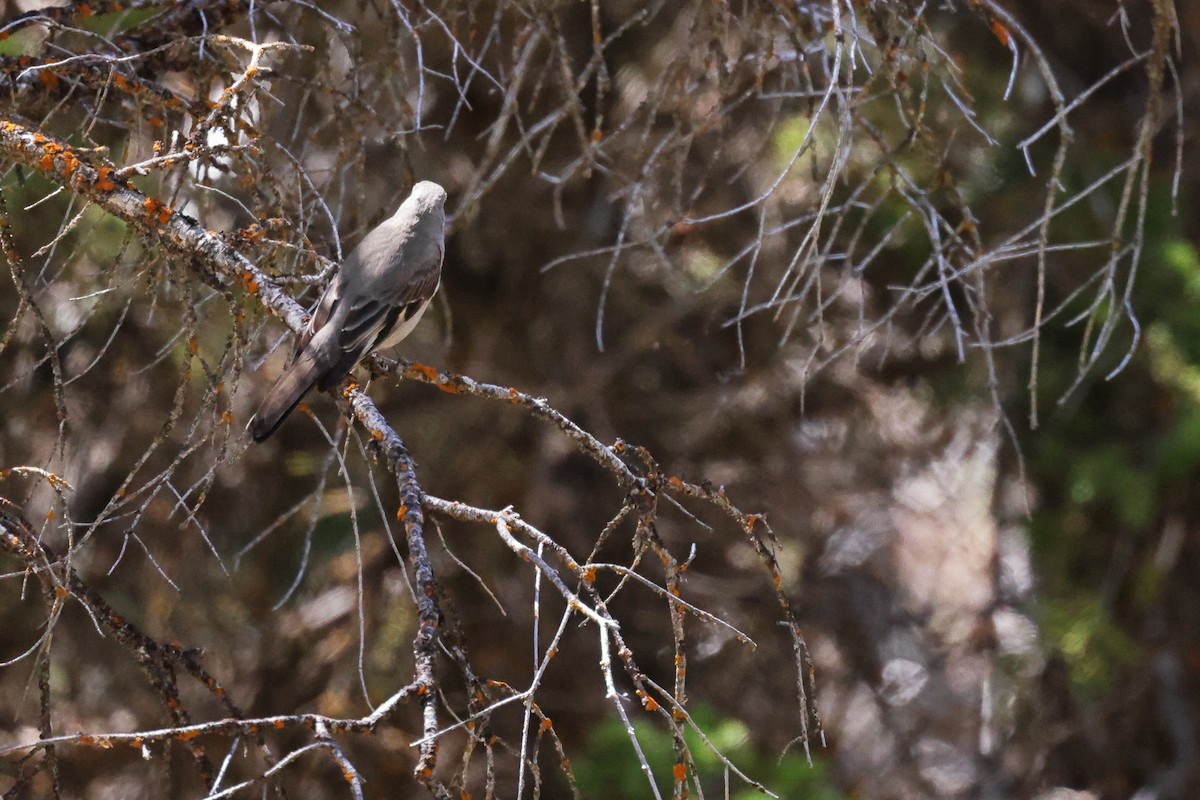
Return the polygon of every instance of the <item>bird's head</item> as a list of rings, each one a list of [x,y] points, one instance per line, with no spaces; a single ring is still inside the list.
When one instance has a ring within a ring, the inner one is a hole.
[[[418,212],[423,212],[443,209],[447,195],[443,187],[433,181],[420,181],[413,188],[405,205],[411,204],[416,206]]]

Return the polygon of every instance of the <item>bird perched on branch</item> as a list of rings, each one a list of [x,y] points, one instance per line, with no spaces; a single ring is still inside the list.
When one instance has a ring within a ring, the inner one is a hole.
[[[313,385],[323,392],[338,384],[362,358],[376,350],[394,346],[413,330],[438,289],[444,250],[446,192],[440,185],[429,181],[418,182],[393,216],[371,231],[350,254],[321,297],[299,341],[294,360],[274,384],[247,426],[254,441],[261,442],[274,433]]]

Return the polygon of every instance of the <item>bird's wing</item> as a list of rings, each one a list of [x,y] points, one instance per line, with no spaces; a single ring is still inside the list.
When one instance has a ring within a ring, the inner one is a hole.
[[[407,282],[401,285],[393,297],[363,297],[352,303],[346,311],[337,342],[341,354],[337,361],[319,380],[318,388],[324,391],[335,385],[365,356],[382,345],[396,327],[411,319],[427,304],[437,290],[440,280],[441,252],[440,248],[436,259]]]
[[[325,326],[333,312],[339,304],[341,295],[341,285],[335,276],[327,285],[314,307],[307,324],[301,332],[297,342],[293,360],[299,357],[300,353],[304,350],[317,332]]]
[[[415,303],[419,304],[428,301],[438,289],[444,253],[444,244],[438,240],[431,249],[427,244],[424,254],[419,250],[410,256],[417,262],[409,280],[390,287],[386,301],[392,306],[405,306]]]
[[[432,297],[438,287],[440,275],[440,258],[432,267],[423,270],[402,286],[396,287],[398,291],[391,297],[364,297],[351,304],[346,315],[338,341],[339,346],[344,353],[357,354],[359,359],[375,348],[386,339],[396,324],[409,319]]]

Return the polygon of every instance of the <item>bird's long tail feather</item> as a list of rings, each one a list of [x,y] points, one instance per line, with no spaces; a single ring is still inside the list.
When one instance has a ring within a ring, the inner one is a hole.
[[[302,353],[295,363],[280,377],[270,390],[247,427],[255,442],[261,442],[270,436],[283,422],[299,403],[305,394],[320,377],[321,367],[311,352],[307,351]]]

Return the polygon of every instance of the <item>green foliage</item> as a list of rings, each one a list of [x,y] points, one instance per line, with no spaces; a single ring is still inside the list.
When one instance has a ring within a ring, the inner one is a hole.
[[[131,9],[88,16],[78,15],[71,19],[71,26],[106,37],[111,37],[137,26],[159,13],[159,9],[151,8]],[[28,55],[35,56],[41,54],[47,34],[46,23],[35,21],[19,26],[7,36],[0,40],[0,56]]]
[[[1184,239],[1173,239],[1165,242],[1162,246],[1162,260],[1164,264],[1176,272],[1183,281],[1189,297],[1194,300],[1200,298],[1200,257],[1194,245]]]
[[[774,128],[772,135],[772,141],[774,152],[775,167],[780,170],[788,164],[804,141],[811,127],[809,118],[803,115],[794,115],[784,120]]]
[[[1046,497],[1032,524],[1034,550],[1042,577],[1044,637],[1069,663],[1073,683],[1087,696],[1098,697],[1145,657],[1136,624],[1144,610],[1160,599],[1169,576],[1155,556],[1168,509],[1186,502],[1200,473],[1200,317],[1194,308],[1200,296],[1200,253],[1181,234],[1178,217],[1170,215],[1167,187],[1159,185],[1151,192],[1145,263],[1135,310],[1144,327],[1140,347],[1117,381],[1094,380],[1082,390],[1090,400],[1053,416],[1032,440],[1032,470]],[[1066,387],[1074,372],[1078,351],[1049,338],[1042,369],[1046,386]]]
[[[745,774],[758,781],[782,798],[805,798],[809,800],[839,800],[845,796],[836,789],[823,761],[817,759],[811,767],[801,751],[790,751],[781,757],[756,749],[746,725],[737,719],[722,717],[710,706],[696,706],[691,716],[708,738],[711,748],[690,727],[684,735],[706,796],[725,796],[726,766],[712,748],[716,748]],[[611,800],[642,798],[650,795],[649,788],[623,723],[614,719],[594,728],[584,754],[572,761],[579,788],[585,798],[601,797]],[[633,723],[639,744],[665,796],[670,796],[670,778],[674,761],[672,733],[649,722],[640,720]],[[728,776],[729,796],[735,800],[749,800],[765,796],[730,772]]]
[[[38,26],[33,26],[17,30],[0,41],[0,56],[9,56],[32,55],[39,51],[45,36],[45,31]]]
[[[149,7],[147,8],[129,9],[93,15],[88,17],[78,18],[74,22],[79,28],[110,37],[140,25],[159,13],[160,9]]]
[[[1105,443],[1078,455],[1068,467],[1067,484],[1071,501],[1080,506],[1103,503],[1115,511],[1117,519],[1129,526],[1140,527],[1146,525],[1153,515],[1157,501],[1155,476],[1134,461],[1127,448],[1117,443]]]
[[[1042,620],[1044,633],[1054,642],[1069,666],[1072,680],[1075,686],[1086,695],[1095,696],[1112,687],[1112,683],[1120,670],[1136,663],[1143,653],[1135,641],[1123,632],[1095,592],[1084,592],[1073,596],[1048,601],[1043,609]]]

